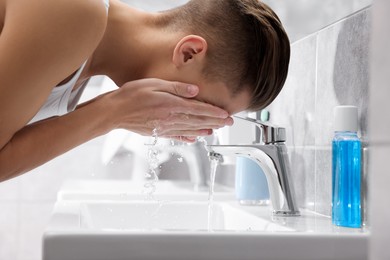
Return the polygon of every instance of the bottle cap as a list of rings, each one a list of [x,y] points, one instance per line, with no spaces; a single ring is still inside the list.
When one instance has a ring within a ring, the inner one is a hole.
[[[356,106],[336,106],[334,109],[334,131],[344,131],[357,132],[358,130],[358,110]]]
[[[268,122],[270,119],[270,112],[268,110],[262,109],[264,110],[261,110],[260,116],[260,120],[264,122]]]

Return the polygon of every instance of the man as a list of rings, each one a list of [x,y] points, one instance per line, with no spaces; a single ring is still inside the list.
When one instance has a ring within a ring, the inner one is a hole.
[[[179,138],[191,142],[198,136],[211,134],[213,129],[234,124],[229,115],[245,110],[257,110],[266,106],[279,94],[287,75],[290,53],[288,38],[279,20],[270,8],[256,0],[193,0],[181,7],[163,13],[146,13],[132,8],[116,0],[14,0],[10,1],[0,0],[0,101],[0,181],[20,175],[89,140],[117,128],[123,128],[144,135],[150,135],[155,128],[160,136]],[[110,77],[120,88],[76,107],[78,100],[90,77],[101,74]]]

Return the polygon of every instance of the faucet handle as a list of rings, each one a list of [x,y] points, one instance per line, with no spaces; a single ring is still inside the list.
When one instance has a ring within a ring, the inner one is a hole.
[[[263,121],[247,117],[234,116],[235,118],[247,121],[248,122],[254,123],[260,130],[260,134],[256,136],[255,144],[256,143],[260,143],[261,140],[266,144],[282,142],[286,142],[286,132],[285,128],[276,126],[269,123],[263,122]]]

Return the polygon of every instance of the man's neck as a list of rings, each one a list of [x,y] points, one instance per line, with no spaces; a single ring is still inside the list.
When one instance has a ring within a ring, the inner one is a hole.
[[[118,86],[130,81],[153,76],[153,72],[158,74],[158,68],[164,67],[160,63],[169,61],[171,55],[174,47],[174,39],[167,37],[167,33],[160,30],[154,26],[152,21],[155,14],[147,13],[136,10],[121,2],[115,0],[111,1],[107,25],[106,32],[100,44],[95,51],[90,61],[87,76],[100,75],[106,75],[112,79]]]

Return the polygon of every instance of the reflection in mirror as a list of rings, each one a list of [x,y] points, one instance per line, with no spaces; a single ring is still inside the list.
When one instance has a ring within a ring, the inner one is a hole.
[[[371,4],[373,0],[262,0],[266,3],[276,12],[282,21],[289,36],[292,43],[304,37],[319,30],[324,27],[333,23]],[[189,0],[121,0],[132,6],[148,11],[157,11],[169,9],[187,2]]]

